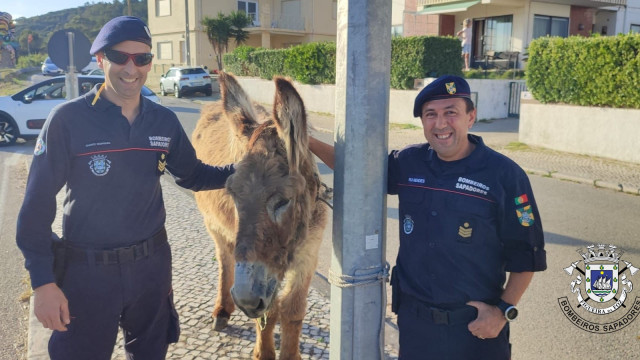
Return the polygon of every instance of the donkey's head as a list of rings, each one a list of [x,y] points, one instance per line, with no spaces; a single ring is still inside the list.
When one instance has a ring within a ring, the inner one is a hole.
[[[279,284],[283,279],[298,245],[305,241],[317,195],[319,185],[316,165],[308,149],[308,138],[306,116],[303,102],[296,90],[286,79],[275,78],[276,92],[272,117],[259,125],[255,116],[261,112],[256,110],[246,94],[231,75],[221,74],[220,79],[222,99],[225,114],[237,136],[247,145],[246,154],[236,166],[236,173],[227,180],[226,187],[236,205],[238,224],[235,252],[236,262],[234,284],[231,291],[235,304],[250,317],[259,317],[269,308],[276,295]]]

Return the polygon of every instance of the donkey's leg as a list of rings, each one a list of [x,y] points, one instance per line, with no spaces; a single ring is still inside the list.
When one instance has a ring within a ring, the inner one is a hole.
[[[212,316],[214,319],[214,330],[219,331],[226,327],[231,315],[235,309],[235,305],[232,298],[230,291],[234,281],[234,276],[235,262],[232,245],[225,237],[218,233],[210,231],[211,236],[214,238],[216,246],[216,254],[218,265],[219,273],[216,300]]]
[[[253,360],[275,360],[276,358],[274,338],[274,329],[278,319],[279,311],[279,307],[277,303],[277,299],[275,299],[273,305],[267,314],[266,325],[263,318],[255,319],[256,325],[256,342],[253,353]]]
[[[294,274],[292,277],[291,287],[287,286],[287,290],[283,295],[281,302],[280,323],[281,333],[280,360],[300,360],[299,342],[301,334],[304,318],[306,313],[308,292],[314,268],[308,269],[299,269],[300,273]]]

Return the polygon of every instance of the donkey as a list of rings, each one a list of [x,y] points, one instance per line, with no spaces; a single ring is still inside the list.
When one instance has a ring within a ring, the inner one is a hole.
[[[278,320],[281,325],[280,359],[300,359],[299,340],[306,311],[308,289],[317,264],[318,251],[327,219],[327,207],[319,200],[320,184],[317,166],[309,149],[306,114],[302,99],[290,82],[282,78],[275,78],[276,92],[272,116],[263,107],[252,102],[232,74],[221,73],[219,79],[221,91],[221,101],[205,106],[192,136],[193,144],[200,159],[209,164],[236,163],[236,172],[228,179],[224,190],[197,192],[195,197],[207,229],[215,242],[220,275],[213,314],[215,331],[225,329],[236,304],[248,317],[256,319],[256,342],[253,352],[253,359],[276,359],[273,329]]]

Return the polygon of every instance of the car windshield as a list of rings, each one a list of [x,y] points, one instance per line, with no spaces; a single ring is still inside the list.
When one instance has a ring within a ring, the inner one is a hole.
[[[201,74],[206,73],[204,69],[200,68],[192,68],[190,69],[182,69],[181,72],[182,74],[186,75]]]

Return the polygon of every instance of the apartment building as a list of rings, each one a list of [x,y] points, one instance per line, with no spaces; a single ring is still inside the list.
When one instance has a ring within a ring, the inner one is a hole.
[[[246,45],[267,48],[284,48],[304,43],[322,41],[335,41],[336,29],[337,0],[258,0],[250,1],[228,0],[149,0],[148,5],[148,24],[153,38],[154,72],[161,72],[170,66],[185,65],[203,65],[211,69],[217,68],[214,52],[201,22],[206,17],[214,18],[219,13],[228,14],[234,11],[242,11],[252,18],[252,24],[246,29],[250,34]],[[231,39],[229,51],[233,50],[235,43]]]
[[[392,32],[397,35],[405,36],[424,35],[453,35],[462,28],[462,20],[469,17],[472,21],[472,67],[483,67],[494,61],[508,61],[508,66],[523,67],[523,54],[531,41],[542,36],[556,36],[565,37],[575,35],[588,36],[593,33],[610,36],[620,33],[640,32],[640,0],[547,0],[543,1],[517,0],[405,0],[403,16],[394,16]]]

